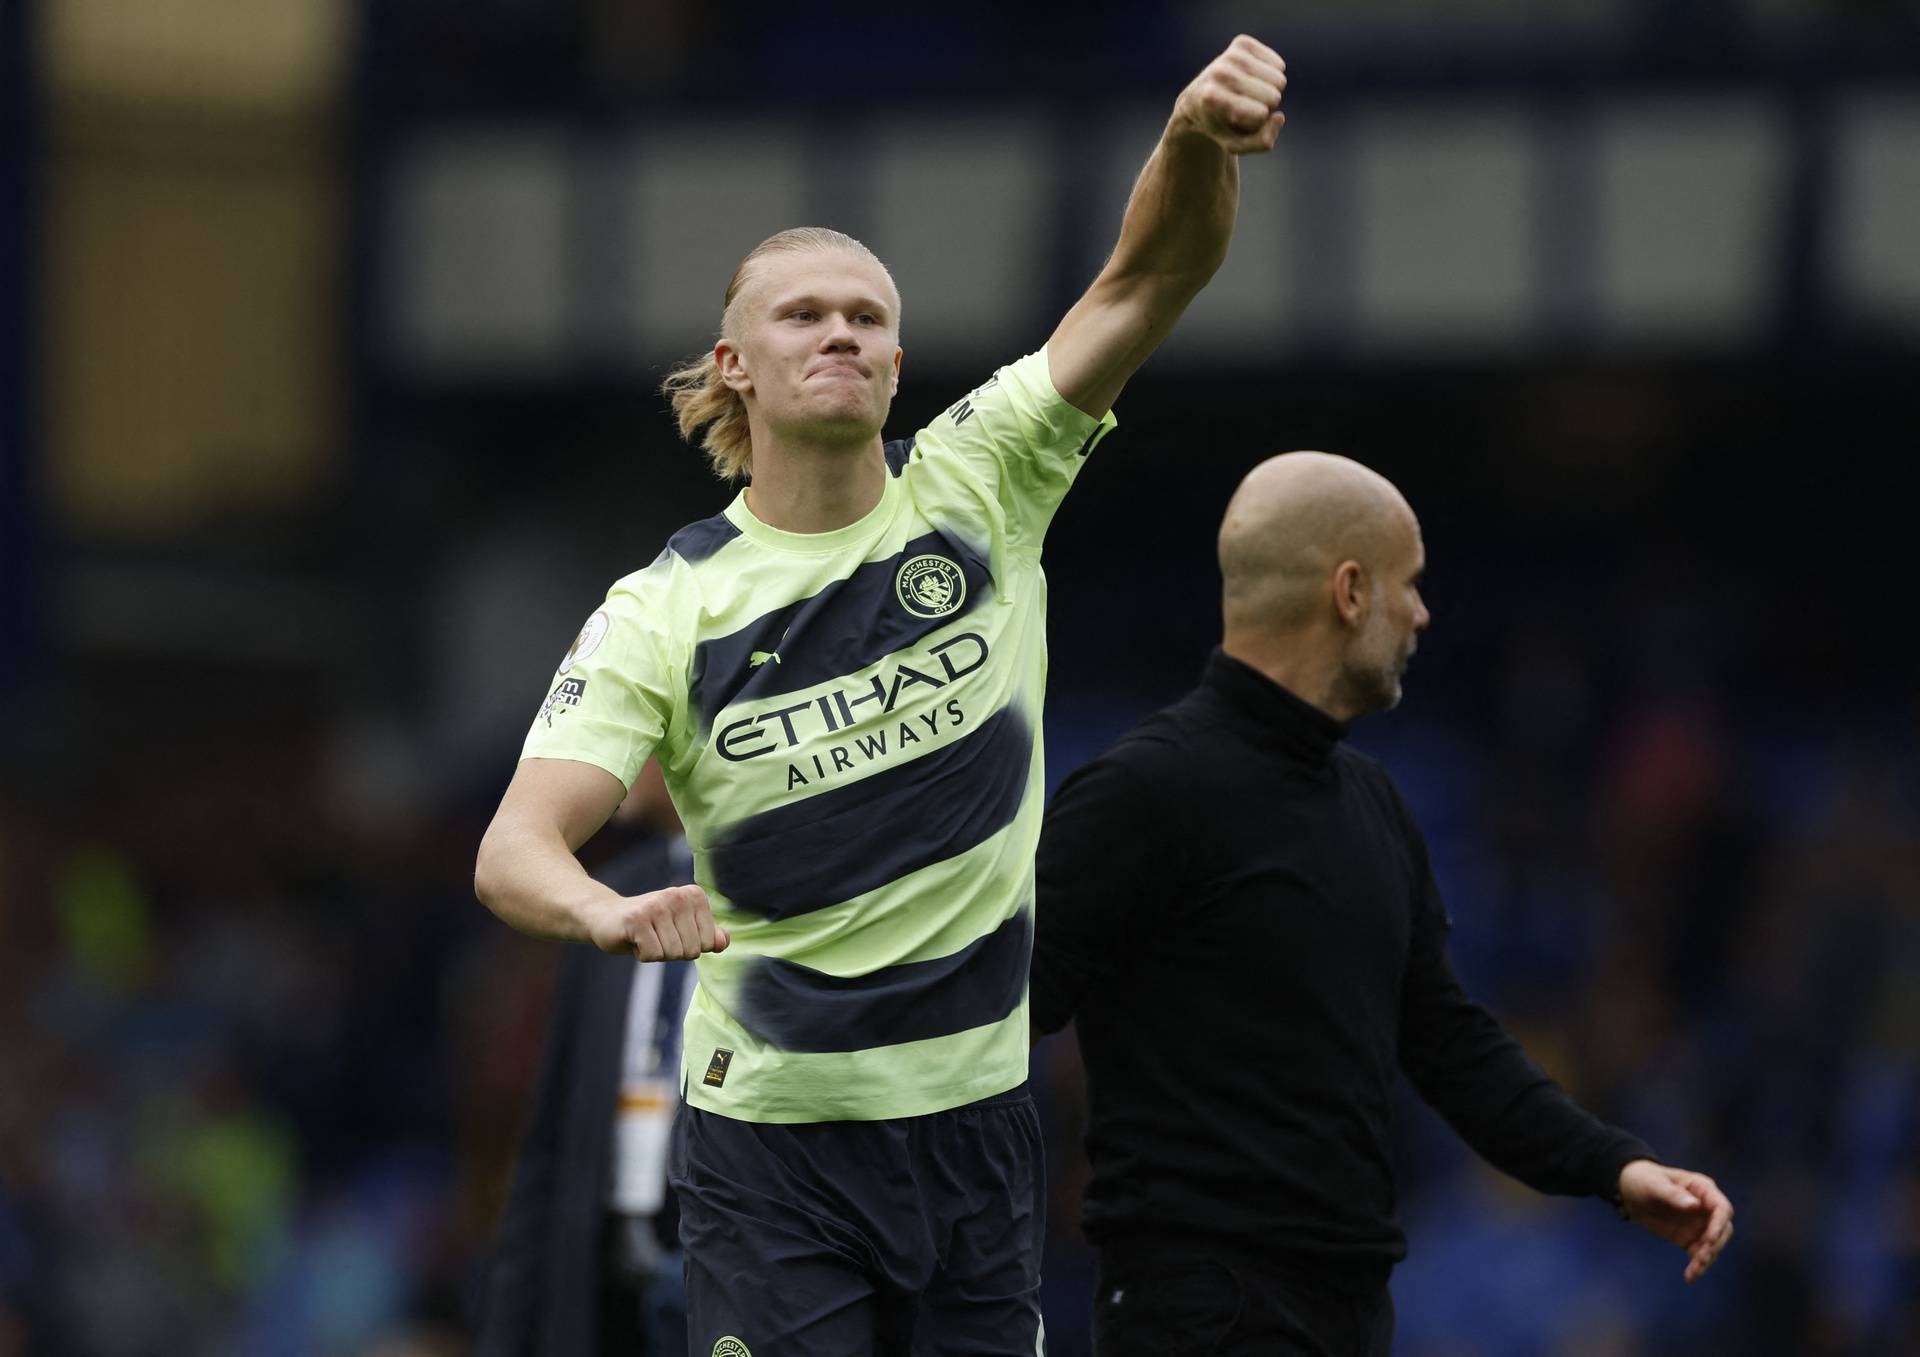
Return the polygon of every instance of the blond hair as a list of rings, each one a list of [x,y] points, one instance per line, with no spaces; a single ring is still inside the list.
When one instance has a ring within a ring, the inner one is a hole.
[[[751,436],[744,398],[724,383],[711,349],[671,370],[661,384],[661,392],[669,399],[682,439],[703,448],[715,472],[724,480],[736,480],[751,476]],[[821,227],[803,227],[784,230],[764,240],[743,259],[726,289],[720,335],[737,338],[741,296],[750,277],[750,266],[770,254],[844,250],[864,256],[886,272],[884,265],[863,243],[839,231]]]

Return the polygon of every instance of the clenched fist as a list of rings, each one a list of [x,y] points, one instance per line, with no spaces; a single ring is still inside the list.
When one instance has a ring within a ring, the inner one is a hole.
[[[1240,35],[1189,84],[1176,101],[1173,119],[1210,138],[1232,155],[1271,151],[1286,118],[1278,110],[1287,83],[1285,62],[1276,52],[1252,37]]]
[[[616,900],[611,907],[594,915],[589,924],[589,936],[594,945],[604,952],[631,955],[642,961],[685,960],[724,950],[730,942],[726,930],[713,921],[708,897],[698,885],[683,885]]]

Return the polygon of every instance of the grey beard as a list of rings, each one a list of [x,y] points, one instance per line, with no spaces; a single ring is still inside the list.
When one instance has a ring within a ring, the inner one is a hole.
[[[1403,693],[1398,668],[1396,664],[1377,669],[1347,669],[1342,672],[1336,692],[1340,705],[1357,716],[1390,709],[1398,704]]]

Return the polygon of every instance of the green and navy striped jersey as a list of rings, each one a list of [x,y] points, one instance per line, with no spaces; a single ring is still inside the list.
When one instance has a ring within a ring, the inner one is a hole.
[[[1041,721],[1046,664],[1042,536],[1088,453],[1114,422],[1078,412],[1053,388],[1044,349],[1000,370],[910,440],[885,445],[889,474],[880,503],[857,522],[826,534],[790,534],[756,520],[741,494],[722,514],[679,531],[652,565],[617,582],[570,650],[524,746],[523,756],[587,761],[630,784],[649,753],[657,753],[694,853],[695,873],[732,940],[726,952],[702,957],[684,1028],[682,1083],[691,1106],[764,1123],[875,1119],[931,1113],[1014,1087],[1025,1078],[1034,855],[1043,807]]]

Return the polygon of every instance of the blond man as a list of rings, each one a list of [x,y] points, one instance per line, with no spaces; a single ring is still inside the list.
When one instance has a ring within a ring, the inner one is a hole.
[[[516,928],[654,959],[698,957],[698,984],[686,1015],[674,1171],[687,1253],[691,1350],[702,1355],[1040,1352],[1041,1145],[1025,1082],[1034,849],[1042,814],[1045,585],[1039,558],[1048,521],[1106,431],[1119,392],[1223,261],[1235,218],[1240,155],[1270,150],[1280,129],[1285,63],[1263,43],[1241,36],[1183,91],[1130,199],[1112,258],[1040,350],[1000,369],[911,438],[887,443],[881,433],[901,373],[900,297],[884,265],[854,239],[815,227],[780,233],[753,250],[732,279],[714,349],[667,380],[684,436],[701,442],[721,475],[750,482],[724,513],[680,531],[652,565],[616,583],[563,662],[478,858],[479,897]],[[626,898],[590,881],[572,854],[607,818],[647,755],[658,754],[694,852],[697,885]]]

